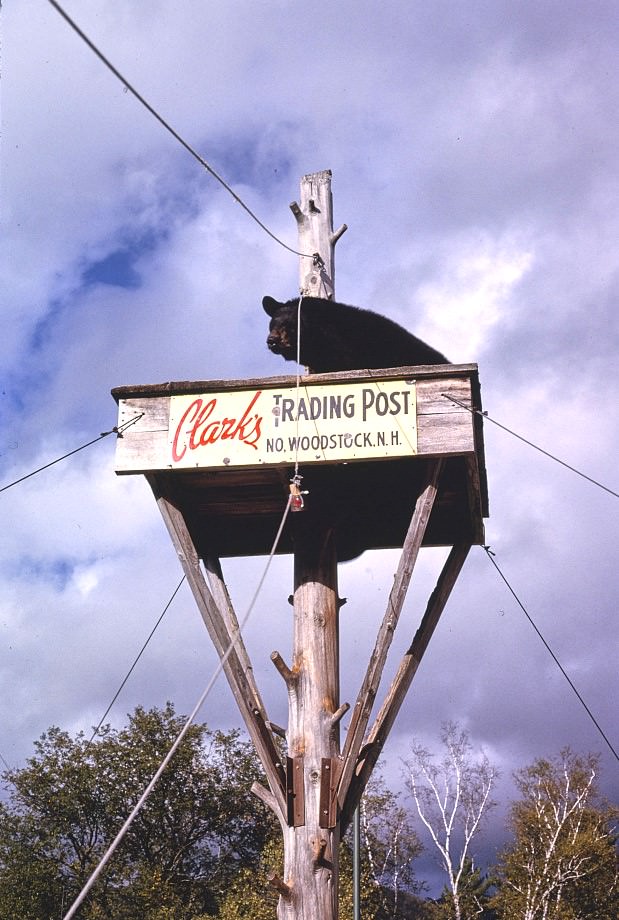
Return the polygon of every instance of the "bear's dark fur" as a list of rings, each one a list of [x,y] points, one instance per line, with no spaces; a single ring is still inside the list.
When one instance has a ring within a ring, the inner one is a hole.
[[[303,297],[301,307],[300,363],[306,365],[314,373],[417,365],[450,363],[443,355],[389,319],[371,311],[315,297]],[[266,295],[262,301],[264,309],[271,318],[267,346],[273,353],[282,355],[286,360],[297,360],[297,332],[298,298],[282,303]]]

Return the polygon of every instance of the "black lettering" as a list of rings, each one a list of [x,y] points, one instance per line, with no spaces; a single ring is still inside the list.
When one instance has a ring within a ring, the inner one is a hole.
[[[401,408],[400,401],[400,393],[395,392],[390,395],[390,414],[395,415],[399,413]]]
[[[343,409],[344,415],[348,418],[354,417],[355,406],[354,405],[354,394],[348,394],[344,399]]]
[[[375,395],[373,390],[364,388],[362,392],[362,416],[364,423],[367,419],[367,413],[374,403],[375,399]]]
[[[329,398],[329,404],[328,417],[332,419],[333,418],[341,419],[342,401],[341,395],[336,396],[332,395]],[[326,402],[326,396],[325,399]]]
[[[281,412],[282,410],[282,421],[293,421],[293,416],[292,414],[294,406],[294,400],[291,398],[283,398],[282,401]]]
[[[322,401],[320,397],[312,396],[310,399],[310,411],[309,418],[312,420],[320,419],[322,415]]]
[[[382,416],[386,415],[389,410],[389,403],[387,395],[383,392],[379,392],[376,398],[376,412],[378,416]]]

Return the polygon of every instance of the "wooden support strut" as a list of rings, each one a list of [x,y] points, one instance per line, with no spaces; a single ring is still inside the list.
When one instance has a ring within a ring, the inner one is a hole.
[[[410,581],[438,490],[438,485],[443,465],[440,459],[431,462],[426,475],[426,484],[418,496],[403,547],[398,568],[370,661],[356,701],[342,754],[343,767],[338,787],[338,799],[340,803],[345,800],[359,758],[359,754],[382,675],[388,652],[399,619]]]
[[[235,646],[240,662],[244,669],[247,680],[252,689],[256,707],[259,709],[262,718],[266,723],[266,713],[254,675],[254,671],[243,641],[237,641],[240,636],[240,627],[224,579],[219,558],[212,555],[204,559],[204,567],[206,571],[209,587],[218,609],[221,613],[229,633],[235,640]]]
[[[260,760],[264,769],[271,791],[271,795],[265,795],[253,790],[263,801],[268,801],[281,821],[285,822],[286,809],[285,794],[286,778],[280,755],[268,728],[263,706],[252,678],[248,677],[246,665],[249,660],[237,623],[236,632],[231,627],[233,621],[224,615],[213,598],[200,567],[200,560],[183,516],[166,494],[158,477],[151,474],[147,478],[155,495],[157,503],[214,647],[223,663],[223,669]],[[217,566],[211,564],[211,574],[216,576]]]
[[[472,545],[467,542],[453,546],[443,568],[411,645],[403,657],[398,670],[358,759],[353,779],[347,791],[342,810],[341,833],[344,834],[358,805],[372,771],[378,759],[438,622]]]

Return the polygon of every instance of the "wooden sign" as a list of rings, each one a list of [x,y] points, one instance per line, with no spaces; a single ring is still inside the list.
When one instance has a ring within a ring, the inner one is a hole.
[[[476,365],[441,365],[430,367],[403,368],[302,376],[298,382],[291,376],[228,381],[177,382],[116,388],[113,392],[119,407],[118,426],[122,433],[117,442],[116,471],[120,473],[184,470],[254,470],[289,466],[296,462],[317,465],[381,461],[442,455],[474,457],[476,449],[475,420],[468,407],[479,401]]]
[[[334,385],[257,389],[171,396],[170,400],[166,468],[209,468],[299,462],[314,463],[415,455],[417,450],[415,381],[400,379],[361,384],[342,383]]]

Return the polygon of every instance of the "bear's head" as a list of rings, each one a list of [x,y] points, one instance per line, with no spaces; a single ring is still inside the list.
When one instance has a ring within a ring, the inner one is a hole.
[[[271,318],[269,326],[269,333],[267,339],[267,346],[272,353],[281,355],[286,360],[296,360],[297,354],[297,329],[298,301],[290,301],[282,303],[269,296],[265,296],[262,302],[264,310]]]

